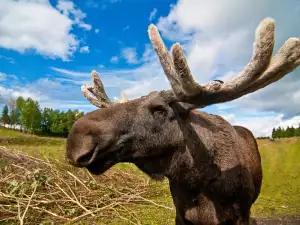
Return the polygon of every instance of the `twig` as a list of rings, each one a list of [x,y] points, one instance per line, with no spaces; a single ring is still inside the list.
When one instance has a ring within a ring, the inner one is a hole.
[[[23,225],[23,221],[21,217],[21,213],[19,201],[18,199],[17,202],[18,214],[18,218],[20,222],[20,225]]]
[[[29,170],[21,166],[13,164],[11,164],[11,165],[20,169],[25,170],[28,172],[31,172]]]
[[[81,184],[90,192],[92,191],[81,181],[81,180],[71,173],[71,172],[68,171],[66,172],[70,175]]]
[[[142,197],[143,196],[138,196],[138,198],[140,198],[145,201],[150,203],[158,207],[159,207],[171,210],[173,211],[175,209],[167,206],[166,206],[158,204],[153,201]]]
[[[11,216],[13,217],[8,217],[2,218],[1,217],[0,222],[5,221],[7,222],[9,220],[15,220],[15,216]]]
[[[119,204],[118,202],[114,202],[110,204],[103,207],[97,209],[92,212],[89,212],[81,215],[72,219],[71,221],[73,222],[79,219],[92,214],[92,213],[96,213],[102,210],[107,208],[111,208]]]
[[[32,199],[36,191],[38,185],[36,184],[35,183],[34,191],[33,191],[31,196],[30,197],[27,205],[25,210],[21,219],[22,219],[22,223],[24,220],[25,216],[27,212]]]
[[[96,182],[95,178],[91,175],[89,171],[85,172],[92,178],[95,183],[96,183]]]
[[[63,220],[70,221],[70,219],[68,218],[62,217],[64,216],[57,215],[57,214],[45,209],[42,209],[38,207],[31,207],[31,208],[42,211],[43,212],[47,213],[53,216]]]

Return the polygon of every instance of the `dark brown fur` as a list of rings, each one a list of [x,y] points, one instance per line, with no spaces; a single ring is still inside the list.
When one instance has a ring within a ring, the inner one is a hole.
[[[245,128],[237,126],[232,126],[220,116],[212,115],[198,111],[190,111],[184,108],[184,104],[176,103],[169,105],[159,96],[152,94],[123,104],[116,104],[108,108],[96,110],[82,117],[74,124],[67,141],[67,160],[75,166],[86,167],[94,174],[99,174],[103,173],[117,163],[122,162],[131,162],[154,179],[160,180],[167,176],[170,182],[170,188],[176,209],[176,225],[225,224],[249,224],[250,209],[260,192],[262,176],[261,161],[256,141],[251,132]]]

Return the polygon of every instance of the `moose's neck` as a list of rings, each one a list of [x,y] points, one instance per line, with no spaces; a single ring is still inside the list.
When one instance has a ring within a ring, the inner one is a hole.
[[[207,115],[199,112],[180,113],[178,107],[174,111],[179,112],[177,116],[177,121],[178,125],[173,133],[169,135],[178,137],[171,140],[177,140],[170,145],[166,145],[161,149],[156,146],[152,149],[147,149],[148,152],[156,152],[157,154],[150,156],[149,155],[141,158],[134,162],[138,167],[152,178],[158,180],[160,180],[166,177],[171,181],[179,184],[181,183],[191,188],[196,188],[198,189],[216,176],[220,170],[217,167],[214,162],[214,153],[211,148],[210,144],[207,143],[207,135],[213,132],[207,128],[215,127],[210,124],[206,125],[212,121],[206,119]]]
[[[195,188],[198,190],[208,182],[215,177],[216,177],[219,170],[216,165],[211,162],[205,152],[201,153],[201,149],[196,149],[199,151],[195,153],[194,150],[189,150],[186,145],[176,149],[169,149],[167,153],[155,156],[142,158],[135,162],[136,166],[151,177],[153,179],[158,180],[162,180],[165,176],[171,181],[169,182],[174,182],[181,186],[182,183],[182,188],[187,190]]]
[[[134,162],[137,167],[147,174],[153,179],[157,180],[161,180],[165,177],[169,177],[169,173],[170,174],[174,172],[171,172],[173,166],[177,164],[177,160],[178,158],[182,158],[179,150],[180,148],[171,148],[167,149],[164,149],[160,154],[151,156],[147,156],[142,158],[140,158]],[[153,149],[153,151],[157,150],[158,149]]]

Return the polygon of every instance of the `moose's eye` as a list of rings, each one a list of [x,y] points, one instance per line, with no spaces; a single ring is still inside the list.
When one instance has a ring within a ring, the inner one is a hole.
[[[153,114],[156,113],[162,113],[166,111],[164,107],[161,105],[157,105],[159,106],[156,106],[152,108],[151,109],[151,110]]]

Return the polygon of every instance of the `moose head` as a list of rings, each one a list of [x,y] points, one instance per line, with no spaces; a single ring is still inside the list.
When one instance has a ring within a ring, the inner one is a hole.
[[[128,101],[112,102],[105,92],[104,87],[96,71],[92,71],[94,86],[83,86],[82,91],[84,95],[91,103],[100,108],[83,116],[73,125],[67,140],[66,155],[68,162],[77,167],[86,167],[92,174],[101,174],[116,164],[122,162],[131,162],[154,179],[168,178],[170,182],[170,188],[176,209],[176,224],[219,224],[229,222],[233,224],[248,224],[251,206],[259,195],[262,177],[261,162],[255,139],[250,131],[245,128],[231,125],[221,117],[194,110],[210,105],[233,100],[263,88],[272,83],[277,81],[295,69],[300,65],[300,38],[289,38],[280,49],[276,55],[272,56],[274,45],[274,22],[270,17],[262,20],[256,31],[252,59],[238,75],[228,82],[213,81],[203,85],[199,84],[194,80],[183,52],[183,48],[177,43],[172,46],[170,55],[161,38],[157,29],[154,25],[150,25],[148,31],[149,37],[172,89],[154,92],[142,97]]]

